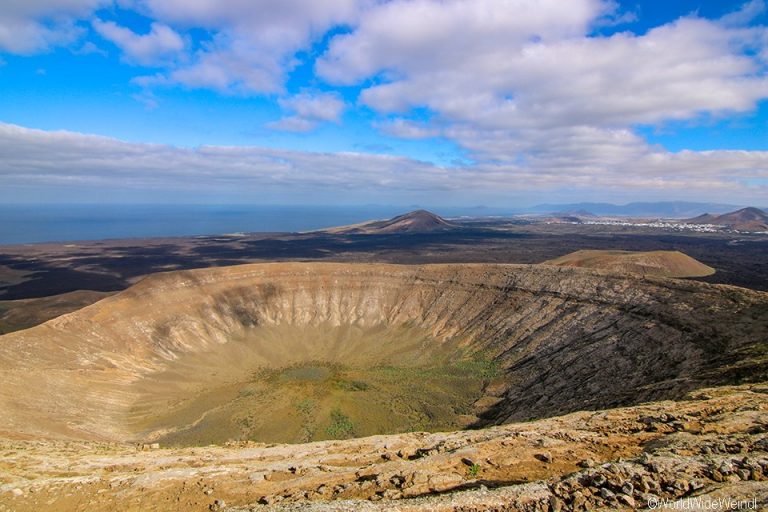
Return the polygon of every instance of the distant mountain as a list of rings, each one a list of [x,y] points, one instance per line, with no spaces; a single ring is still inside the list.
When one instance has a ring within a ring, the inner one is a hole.
[[[393,218],[388,220],[376,221],[372,221],[349,226],[345,226],[329,229],[324,231],[335,233],[356,234],[422,233],[427,232],[446,231],[460,228],[459,226],[446,220],[435,214],[425,210],[417,210]]]
[[[690,219],[685,222],[697,224],[710,224],[723,225],[737,230],[750,231],[768,231],[768,215],[765,211],[752,207],[748,207],[724,214],[717,215],[706,213]]]
[[[544,204],[525,209],[523,213],[553,214],[566,212],[572,215],[582,210],[596,215],[621,216],[680,218],[692,217],[706,212],[719,213],[726,213],[740,207],[726,204],[674,201],[672,202],[635,202],[624,205],[605,203]]]

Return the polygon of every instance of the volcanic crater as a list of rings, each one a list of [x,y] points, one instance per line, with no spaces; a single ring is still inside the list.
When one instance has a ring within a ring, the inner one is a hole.
[[[6,435],[106,441],[159,442],[164,445],[197,445],[239,440],[298,442],[412,431],[455,430],[684,396],[686,392],[703,386],[766,380],[765,333],[768,329],[768,295],[746,289],[681,280],[621,275],[598,270],[537,265],[400,265],[312,263],[269,263],[164,273],[150,276],[125,291],[31,329],[2,336],[0,354],[0,431]]]

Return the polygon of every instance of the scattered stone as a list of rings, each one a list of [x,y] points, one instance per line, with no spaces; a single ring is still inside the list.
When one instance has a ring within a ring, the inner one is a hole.
[[[577,491],[572,494],[571,507],[575,510],[577,510],[584,506],[586,502],[586,498],[581,491]]]
[[[591,468],[595,466],[595,464],[594,460],[593,460],[589,458],[583,460],[577,465],[582,468]]]
[[[249,480],[250,478],[251,482],[257,483],[258,482],[267,480],[267,474],[263,472],[254,472],[249,475]]]
[[[432,491],[442,491],[450,489],[456,486],[464,481],[464,478],[460,475],[452,473],[445,474],[441,474],[431,475],[429,478],[429,486]]]
[[[732,474],[734,470],[733,465],[729,462],[725,461],[720,465],[718,469],[721,474],[723,475],[727,475]]]
[[[389,479],[390,483],[399,488],[403,487],[404,484],[406,480],[407,479],[403,476],[398,474],[393,476]]]
[[[403,494],[399,491],[394,489],[388,489],[383,492],[382,497],[382,498],[390,500],[396,500],[402,498]]]
[[[626,494],[622,493],[617,495],[617,500],[621,503],[631,508],[635,508],[635,501],[631,495]]]
[[[536,454],[533,456],[540,461],[546,463],[551,463],[552,461],[552,457],[550,453],[548,452],[544,452]]]

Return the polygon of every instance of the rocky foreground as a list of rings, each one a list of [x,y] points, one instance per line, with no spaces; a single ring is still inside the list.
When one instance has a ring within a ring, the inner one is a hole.
[[[137,445],[15,439],[0,441],[0,510],[27,511],[52,510],[112,511],[117,510],[414,510],[502,510],[519,511],[626,509],[653,507],[683,499],[700,506],[741,502],[742,509],[758,510],[768,508],[768,384],[700,389],[684,399],[595,412],[580,412],[544,420],[450,433],[414,433],[295,445],[236,444],[196,448],[168,449]]]

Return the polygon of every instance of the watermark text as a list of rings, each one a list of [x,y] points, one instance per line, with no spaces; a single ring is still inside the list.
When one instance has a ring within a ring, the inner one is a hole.
[[[727,497],[716,498],[710,497],[688,497],[675,500],[660,498],[652,498],[648,500],[647,505],[650,510],[672,510],[695,511],[704,511],[757,510],[757,498],[738,500]]]

